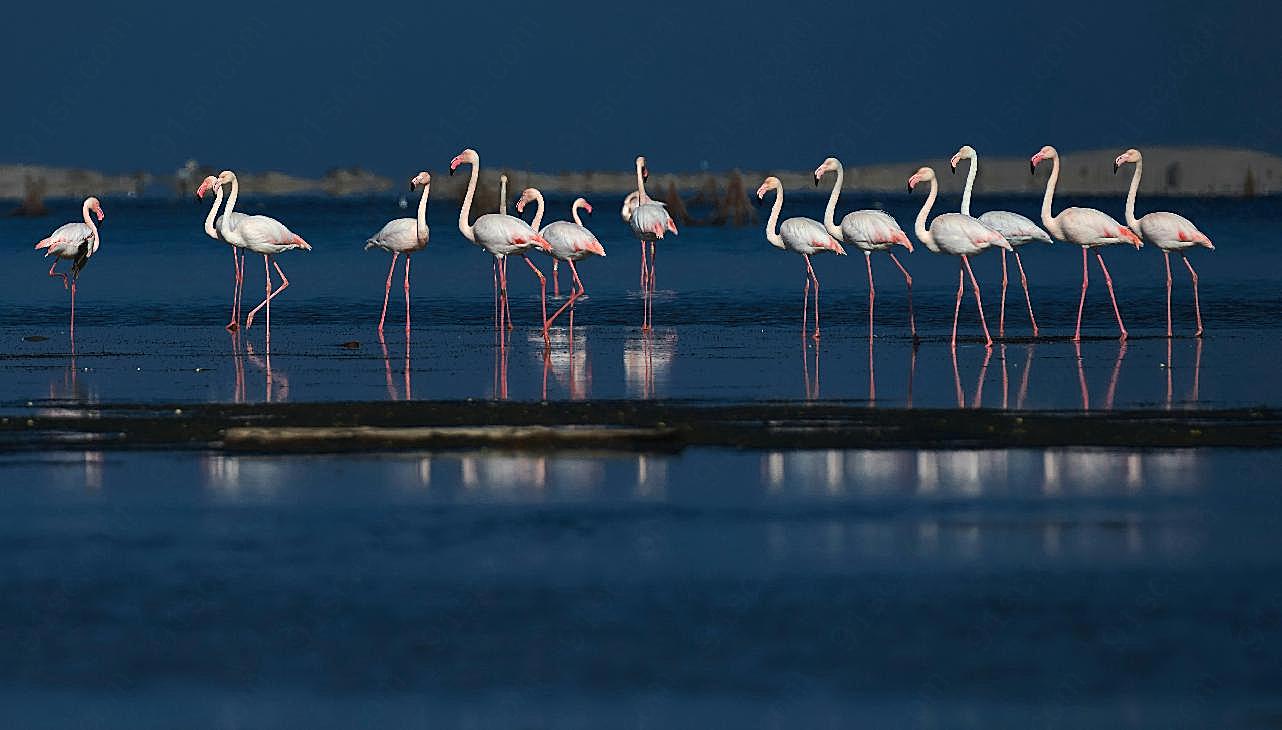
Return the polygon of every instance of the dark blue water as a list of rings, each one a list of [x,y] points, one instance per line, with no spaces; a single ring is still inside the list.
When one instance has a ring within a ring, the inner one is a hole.
[[[457,234],[455,202],[438,200],[430,205],[431,245],[412,265],[414,337],[406,349],[397,269],[385,355],[374,335],[389,256],[360,248],[364,238],[402,210],[388,200],[250,200],[248,209],[277,215],[309,239],[316,249],[279,257],[292,286],[275,301],[270,393],[261,324],[237,341],[225,334],[231,281],[229,248],[205,237],[200,227],[205,207],[194,202],[110,201],[101,250],[81,277],[76,359],[68,357],[66,295],[30,248],[48,229],[78,212],[67,204],[48,219],[0,219],[5,286],[0,296],[0,400],[19,403],[53,397],[113,401],[384,399],[394,397],[539,399],[558,398],[670,397],[714,399],[799,398],[868,399],[880,404],[1046,408],[1278,404],[1282,390],[1264,369],[1279,356],[1276,314],[1282,306],[1274,276],[1282,257],[1270,238],[1282,201],[1160,200],[1160,204],[1188,214],[1216,240],[1217,251],[1195,250],[1207,336],[1201,346],[1192,338],[1193,312],[1187,273],[1176,260],[1176,341],[1165,341],[1163,257],[1153,248],[1105,250],[1132,340],[1121,349],[1103,281],[1093,260],[1085,323],[1090,339],[1078,349],[1061,338],[1072,331],[1080,285],[1080,250],[1062,245],[1027,248],[1024,258],[1042,333],[1058,338],[1031,344],[1021,292],[1013,273],[1007,308],[1008,343],[986,359],[972,299],[964,299],[956,371],[948,343],[959,262],[921,250],[902,258],[915,276],[914,301],[923,343],[914,353],[908,334],[903,279],[885,257],[874,257],[878,338],[868,350],[866,269],[861,256],[817,257],[825,338],[818,348],[799,337],[803,261],[766,244],[759,228],[689,228],[659,248],[655,338],[640,336],[639,250],[608,201],[596,201],[599,212],[590,223],[611,254],[580,267],[590,296],[577,307],[573,354],[567,329],[558,327],[546,362],[538,329],[537,289],[533,275],[517,262],[510,274],[517,331],[500,351],[491,327],[491,260]],[[994,252],[975,259],[991,330],[997,335],[1000,261]],[[920,201],[903,196],[874,201],[849,197],[840,209],[881,203],[908,226]],[[246,311],[262,293],[261,258],[247,262]],[[1036,199],[983,199],[977,204],[1036,214]],[[820,215],[821,199],[792,195],[787,213]],[[1120,199],[1075,201],[1120,210]],[[567,206],[552,200],[551,216]]]

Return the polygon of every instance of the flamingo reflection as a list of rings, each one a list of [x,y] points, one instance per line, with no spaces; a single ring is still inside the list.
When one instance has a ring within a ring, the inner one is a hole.
[[[1108,386],[1105,395],[1103,410],[1112,410],[1114,406],[1117,387],[1120,375],[1121,366],[1127,351],[1127,345],[1125,340],[1121,340],[1112,370]],[[1083,410],[1091,410],[1089,389],[1087,385],[1081,352],[1080,342],[1075,342],[1075,357],[1077,365],[1079,385]]]
[[[570,323],[568,329],[553,329],[549,331],[551,347],[540,348],[543,367],[543,400],[547,399],[547,386],[549,375],[565,383],[570,400],[582,400],[588,396],[591,388],[591,368],[588,359],[588,350],[585,331],[581,328],[576,332],[573,325],[574,309],[569,310]]]
[[[385,340],[380,336],[379,342],[385,367],[385,378],[389,399],[393,401],[402,400],[412,400],[412,395],[410,371],[410,340],[406,338],[403,371],[403,399],[401,396],[394,381],[388,351]]]
[[[676,334],[670,330],[662,334],[654,333],[649,336],[630,336],[625,342],[623,354],[625,377],[630,393],[646,399],[656,397],[657,385],[665,383],[675,354]]]
[[[265,355],[261,358],[255,354],[251,343],[245,342],[245,357],[251,364],[264,370],[265,376],[265,402],[270,403],[277,401],[284,401],[288,399],[289,387],[288,378],[282,373],[274,373],[271,361],[270,349],[266,350]]]
[[[1188,400],[1196,405],[1200,399],[1200,367],[1202,356],[1203,338],[1196,338],[1195,355],[1190,395]],[[1172,339],[1168,337],[1167,342],[1166,373],[1166,391],[1165,406],[1168,410],[1172,407],[1173,399],[1173,371],[1175,367],[1173,359],[1173,350]]]
[[[239,329],[229,330],[232,348],[232,358],[234,373],[234,381],[233,402],[238,404],[246,401],[245,389],[244,358],[240,348]]]
[[[805,397],[808,401],[820,398],[819,381],[819,371],[820,349],[819,341],[814,341],[813,354],[813,371],[814,375],[812,380],[811,375],[809,345],[803,333],[802,344],[803,374],[805,386]]]
[[[986,348],[984,358],[980,367],[974,394],[970,407],[979,408],[982,403],[983,386],[987,375],[987,370],[991,360],[992,348]],[[960,376],[956,347],[951,347],[951,354],[957,403],[957,408],[966,408],[966,399]]]
[[[498,345],[494,350],[494,375],[492,392],[495,400],[508,400],[508,354],[510,339],[506,327],[502,327],[496,331],[499,341]]]

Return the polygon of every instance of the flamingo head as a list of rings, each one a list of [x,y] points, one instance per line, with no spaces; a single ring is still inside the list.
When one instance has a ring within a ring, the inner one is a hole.
[[[101,221],[105,218],[100,201],[97,197],[90,197],[85,200],[84,205],[86,209],[93,212],[99,221]]]
[[[917,184],[924,181],[932,181],[936,179],[936,175],[932,168],[928,167],[922,167],[908,179],[908,187],[910,192],[914,189]]]
[[[1116,174],[1121,165],[1128,163],[1138,163],[1142,158],[1141,153],[1136,149],[1130,148],[1117,157],[1114,162],[1114,173]]]
[[[217,180],[213,175],[204,178],[204,179],[196,191],[197,197],[203,199],[204,194],[210,189],[218,187]]]
[[[973,147],[964,144],[950,160],[950,165],[955,175],[959,163],[963,160],[973,160],[976,156],[976,152]]]
[[[636,158],[636,168],[641,176],[643,181],[648,181],[649,174],[646,159],[643,155]]]
[[[426,171],[422,171],[409,181],[409,188],[411,192],[421,186],[426,188],[430,186],[431,178],[430,174]]]
[[[236,176],[235,173],[229,170],[225,170],[220,172],[215,179],[215,183],[219,186],[229,184],[236,180]]]
[[[625,198],[622,205],[621,214],[622,219],[626,222],[630,222],[633,212],[639,206],[639,194],[635,191],[628,194]]]
[[[768,176],[763,182],[757,191],[757,197],[759,201],[763,199],[766,193],[771,190],[780,190],[782,187],[781,182],[776,176]]]
[[[829,157],[814,170],[814,182],[815,186],[819,185],[821,179],[827,172],[836,171],[841,168],[841,164],[836,157]]]
[[[531,202],[539,198],[540,194],[538,190],[534,188],[528,188],[522,191],[521,195],[516,204],[516,211],[519,213],[523,213],[526,205]]]
[[[1057,156],[1057,152],[1054,147],[1048,145],[1040,149],[1030,160],[1030,173],[1034,172],[1037,165],[1042,161],[1048,159],[1055,159]]]
[[[472,148],[467,148],[451,160],[450,167],[450,173],[452,176],[454,172],[460,164],[468,163],[476,166],[479,162],[479,156]]]
[[[593,211],[591,204],[585,199],[581,197],[576,199],[572,205],[572,210],[580,209],[584,210],[587,214],[591,215]]]

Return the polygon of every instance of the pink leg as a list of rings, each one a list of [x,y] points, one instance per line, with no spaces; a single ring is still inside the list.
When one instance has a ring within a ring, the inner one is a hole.
[[[266,289],[266,294],[264,302],[261,306],[266,306],[266,324],[265,345],[266,355],[269,364],[270,350],[270,302],[272,291],[270,276],[269,257],[264,254]],[[269,400],[271,387],[270,365],[268,365],[268,394]],[[254,310],[252,310],[247,319],[246,328],[248,329],[254,315]]]
[[[1171,302],[1172,300],[1172,277],[1169,259],[1169,252],[1163,251],[1166,274],[1166,306],[1167,328],[1166,335],[1168,339],[1173,336],[1172,327]]]
[[[567,309],[572,307],[577,300],[586,294],[586,290],[578,276],[577,271],[573,261],[568,261],[572,274],[572,280],[573,284],[569,298],[552,316],[548,322],[549,327],[553,324],[556,319]],[[572,330],[570,336],[572,339]]]
[[[70,279],[65,273],[55,272],[55,269],[60,260],[56,258],[55,259],[48,273],[48,277],[61,278],[64,285],[64,289],[69,289],[69,285]]]
[[[553,263],[552,269],[554,284],[554,297],[559,299],[559,261],[554,260]]]
[[[1080,330],[1085,298],[1089,282],[1088,269],[1088,256],[1087,249],[1083,246],[1082,251],[1083,268],[1082,269],[1083,275],[1080,300],[1079,301],[1079,310],[1077,316],[1077,323],[1073,342],[1080,342]]]
[[[1173,345],[1172,338],[1168,336],[1167,341],[1166,376],[1166,391],[1165,406],[1168,411],[1171,407],[1172,403],[1173,385],[1173,377],[1172,373],[1173,367]]]
[[[540,282],[541,294],[542,318],[542,327],[543,337],[546,345],[550,343],[548,329],[549,325],[547,317],[546,304],[546,278],[536,266],[526,256],[521,257],[538,278]]]
[[[807,330],[810,285],[811,281],[810,276],[805,276],[805,284],[803,292],[803,320],[801,334],[804,342]]]
[[[656,266],[657,254],[655,242],[650,241],[649,262],[650,265],[647,282],[649,290],[648,321],[648,329],[653,332],[653,313],[654,295],[656,288]]]
[[[1103,272],[1117,320],[1121,334],[1120,339],[1124,341],[1128,334],[1124,326],[1116,300],[1111,278],[1102,258],[1102,255],[1097,252],[1097,260]]]
[[[75,345],[75,304],[77,284],[76,279],[73,277],[70,284],[70,329],[69,334],[72,347],[74,351]]]
[[[640,243],[641,247],[640,287],[643,292],[643,296],[647,288],[647,273],[648,269],[646,259],[646,243],[643,239]]]
[[[875,288],[870,253],[865,252],[865,256],[869,287],[868,312],[868,318],[869,322],[868,329],[870,343],[874,335],[874,320]]]
[[[273,290],[270,283],[270,272],[268,272],[267,293],[265,300],[253,310],[252,309],[246,320],[245,326],[247,330],[251,325],[256,312],[258,312],[265,304],[270,315],[270,300],[274,298],[287,289],[290,283],[283,273],[283,271],[277,262],[272,261],[271,265],[275,270],[281,280],[281,285]],[[265,271],[270,258],[265,255]]]
[[[231,307],[231,321],[224,327],[229,331],[236,331],[239,327],[238,321],[237,298],[239,291],[240,278],[239,261],[238,253],[236,247],[230,247],[233,254],[233,299]]]
[[[893,263],[900,269],[904,276],[906,281],[910,321],[910,330],[914,341],[917,341],[917,334],[915,326],[915,318],[912,300],[912,278],[893,253],[889,253],[890,257]]]
[[[983,310],[980,289],[969,262],[969,257],[963,256],[962,260],[973,286],[973,290],[977,300],[978,311],[986,341],[986,347],[991,348],[993,342],[986,325],[985,315]]]
[[[1014,251],[1014,256],[1019,272],[1022,287],[1024,291],[1032,328],[1033,337],[1039,337],[1039,330],[1035,318],[1031,304],[1031,296],[1029,292],[1027,280],[1018,251]]]
[[[498,266],[498,260],[496,257],[492,262],[493,294],[493,307],[492,316],[493,324],[496,330],[499,328],[499,289]]]
[[[244,271],[247,254],[243,251],[240,251],[237,279],[236,312],[238,321],[243,318]]]
[[[1006,253],[1006,249],[1000,249],[1002,269],[1001,292],[999,314],[999,337],[1004,337],[1004,326],[1006,297],[1008,282],[1008,274]]]
[[[956,298],[951,343],[952,347],[956,348],[956,339],[958,322],[961,299],[963,294],[964,286],[964,272],[959,266],[959,286],[957,291]]]
[[[407,344],[409,339],[411,330],[410,305],[410,255],[406,254],[404,269],[404,289],[406,314],[405,321],[405,327]]]
[[[1181,254],[1183,260],[1190,273],[1192,280],[1194,292],[1194,297],[1197,321],[1197,329],[1194,337],[1201,337],[1203,333],[1203,329],[1202,320],[1200,312],[1200,305],[1198,289],[1198,276],[1185,255]]]
[[[820,315],[819,294],[820,284],[814,272],[808,255],[804,255],[808,274],[814,285],[814,320],[815,326],[813,334],[813,338],[816,340],[820,339],[820,324],[819,319]]]
[[[399,253],[394,252],[385,285],[385,295],[378,327],[378,332],[381,340],[384,330],[384,326],[391,286],[395,265],[399,256]]]

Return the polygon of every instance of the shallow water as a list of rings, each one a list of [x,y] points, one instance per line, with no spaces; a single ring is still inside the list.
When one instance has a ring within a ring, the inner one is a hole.
[[[532,274],[517,261],[512,268],[513,315],[520,325],[501,349],[491,327],[491,261],[457,234],[453,204],[437,200],[431,207],[432,242],[412,267],[414,338],[406,347],[399,267],[389,315],[386,356],[374,333],[389,256],[360,249],[364,237],[401,211],[389,200],[344,201],[279,199],[249,206],[278,215],[310,239],[316,250],[279,256],[292,285],[274,301],[270,393],[262,327],[235,339],[224,332],[230,298],[230,249],[203,236],[199,204],[114,201],[103,229],[103,247],[80,280],[76,357],[72,360],[66,331],[67,297],[56,281],[48,279],[28,244],[69,211],[42,220],[0,219],[1,261],[8,280],[0,297],[1,401],[11,403],[52,397],[121,402],[204,400],[303,400],[464,397],[534,399],[546,398],[668,397],[724,400],[796,398],[873,399],[879,404],[1045,408],[1256,405],[1282,402],[1276,379],[1256,376],[1278,356],[1275,314],[1282,302],[1272,278],[1282,255],[1266,238],[1281,201],[1160,201],[1193,217],[1217,240],[1217,251],[1196,250],[1207,338],[1192,340],[1193,314],[1187,274],[1176,261],[1176,341],[1164,339],[1163,264],[1157,251],[1115,248],[1105,251],[1132,339],[1121,349],[1110,305],[1095,261],[1084,326],[1091,338],[1078,349],[1064,338],[1072,329],[1080,286],[1080,253],[1063,245],[1023,249],[1039,323],[1050,339],[1033,343],[1012,258],[1007,308],[1007,344],[986,357],[968,287],[955,372],[948,342],[958,261],[923,251],[900,255],[915,277],[914,306],[923,342],[915,351],[908,336],[904,281],[885,256],[875,256],[877,333],[871,353],[867,336],[867,276],[862,257],[817,257],[825,338],[818,347],[800,338],[801,259],[766,245],[759,229],[689,228],[659,249],[655,336],[639,334],[638,247],[612,211],[590,221],[611,254],[580,266],[590,296],[576,307],[574,337],[558,325],[546,364],[537,327],[537,287]],[[991,331],[997,335],[1000,259],[991,252],[976,259]],[[246,311],[259,300],[261,258],[247,261]],[[918,201],[905,197],[880,201],[907,225]],[[819,198],[793,196],[789,212],[819,214]],[[990,205],[1034,213],[1032,199],[993,200]],[[871,203],[851,198],[841,209]]]

